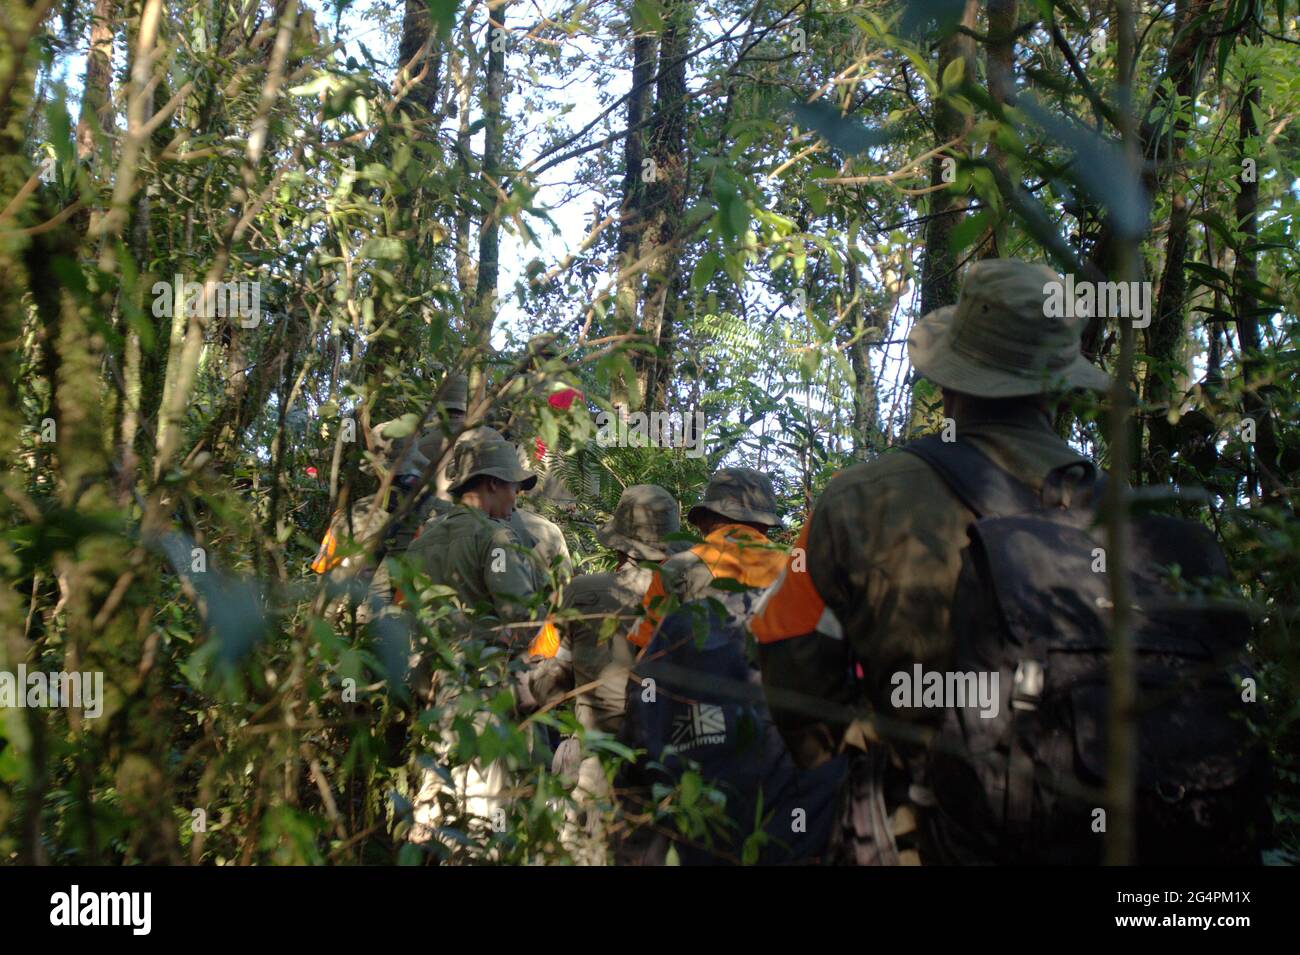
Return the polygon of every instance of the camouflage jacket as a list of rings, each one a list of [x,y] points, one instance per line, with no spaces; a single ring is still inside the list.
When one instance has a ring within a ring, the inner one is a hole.
[[[574,684],[579,687],[595,682],[597,686],[580,694],[575,705],[576,716],[584,727],[616,734],[623,719],[629,671],[636,653],[626,636],[641,616],[642,597],[649,585],[652,571],[628,562],[615,572],[579,575],[565,589],[561,609],[574,615],[560,621],[562,652],[571,655]]]
[[[533,599],[538,587],[535,569],[527,557],[527,549],[509,523],[488,518],[481,510],[457,504],[449,511],[426,524],[408,551],[411,561],[435,583],[455,589],[460,609],[476,614],[485,627],[497,629],[493,624],[517,624],[533,619]],[[512,627],[499,633],[503,641],[515,645],[526,645],[533,635],[532,627]]]
[[[950,613],[968,530],[974,517],[927,464],[912,454],[892,452],[836,475],[820,498],[775,586],[762,599],[751,622],[767,687],[796,692],[809,698],[850,704],[860,702],[850,674],[860,665],[866,700],[880,713],[899,719],[925,717],[924,713],[895,712],[889,701],[892,675],[918,663],[930,670],[946,668],[951,654]],[[997,420],[957,422],[958,440],[969,440],[1000,466],[1038,491],[1049,471],[1082,458],[1053,432],[1046,418],[1029,408],[1022,414]],[[808,767],[835,752],[845,727],[824,724],[770,698],[772,714],[797,760]]]
[[[562,531],[555,523],[533,511],[517,507],[511,514],[510,524],[519,536],[525,547],[529,548],[539,574],[539,583],[549,581],[553,573],[560,584],[572,576],[572,559]]]

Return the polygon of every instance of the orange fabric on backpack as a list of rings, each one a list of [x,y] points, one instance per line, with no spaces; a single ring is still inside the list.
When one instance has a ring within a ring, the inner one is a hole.
[[[527,654],[545,658],[554,658],[558,652],[560,644],[560,636],[549,616],[527,649]]]
[[[747,525],[727,524],[716,529],[690,551],[706,565],[714,578],[731,579],[752,588],[766,588],[778,577],[786,562],[786,554],[770,546],[766,536]],[[656,570],[641,604],[646,613],[639,625],[628,636],[628,641],[643,649],[649,642],[662,616],[661,608],[667,595],[660,572]]]
[[[814,585],[806,566],[810,522],[805,524],[778,585],[750,622],[749,629],[759,644],[767,644],[814,633],[827,607]]]
[[[318,574],[325,574],[341,563],[341,558],[336,558],[337,543],[331,526],[327,531],[316,556],[310,565],[310,569]]]

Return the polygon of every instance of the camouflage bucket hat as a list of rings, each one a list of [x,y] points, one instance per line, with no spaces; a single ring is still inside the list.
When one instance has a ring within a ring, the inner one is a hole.
[[[466,376],[459,374],[450,374],[441,390],[441,397],[438,403],[440,408],[450,411],[455,410],[463,413],[467,411],[468,381]],[[421,433],[418,442],[419,451],[427,460],[436,460],[442,453],[445,437],[443,424],[435,415],[432,421]],[[452,426],[453,438],[459,425],[453,421]]]
[[[1028,396],[1073,389],[1106,390],[1112,379],[1080,352],[1080,341],[1087,317],[1048,317],[1046,305],[1052,286],[1063,280],[1048,266],[1007,259],[988,259],[976,263],[968,270],[956,305],[941,308],[922,317],[908,337],[908,355],[917,372],[942,387],[979,397],[994,398]]]
[[[430,460],[423,452],[419,445],[412,444],[401,457],[398,462],[396,470],[399,475],[408,476],[419,476],[429,466]]]
[[[468,399],[468,379],[464,374],[453,373],[448,375],[442,389],[442,394],[439,404],[445,409],[466,412]]]
[[[709,511],[735,521],[750,522],[777,528],[781,524],[772,483],[768,476],[756,470],[745,468],[724,468],[717,471],[710,480],[703,499],[688,512],[687,519],[696,524],[701,511]]]
[[[596,537],[602,545],[641,560],[660,561],[690,545],[684,541],[665,541],[663,537],[680,531],[681,527],[678,503],[669,492],[659,486],[642,484],[628,487],[623,491],[611,520],[597,530]]]
[[[537,475],[520,467],[515,446],[501,438],[499,433],[489,428],[476,428],[462,434],[453,447],[448,474],[451,494],[459,494],[467,482],[476,476],[485,475],[520,484],[522,490],[529,490],[537,483]]]
[[[410,433],[413,423],[412,419],[419,418],[414,414],[407,414],[378,424],[371,429],[371,446],[400,474],[418,474],[428,463],[428,458],[423,454]]]

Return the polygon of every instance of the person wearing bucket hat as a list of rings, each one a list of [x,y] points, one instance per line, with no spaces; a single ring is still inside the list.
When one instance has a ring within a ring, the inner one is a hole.
[[[370,578],[370,596],[360,610],[363,621],[371,616],[376,605],[391,597],[384,557],[406,553],[419,528],[430,516],[448,511],[452,504],[444,482],[435,478],[435,488],[427,488],[420,482],[428,465],[441,459],[445,430],[441,422],[427,427],[418,440],[392,434],[410,428],[409,420],[423,412],[416,412],[382,423],[372,429],[371,448],[393,460],[394,475],[381,501],[373,494],[360,497],[352,507],[335,512],[310,569],[318,573],[358,574]],[[464,375],[451,374],[441,390],[438,406],[448,417],[447,433],[454,437],[463,423],[467,397],[467,380]],[[347,542],[364,547],[385,525],[390,525],[382,540],[374,543],[371,554],[343,555]],[[389,524],[389,516],[406,506],[402,519]],[[443,461],[436,474],[444,476],[447,462]]]
[[[1051,289],[1065,284],[1050,267],[1012,260],[986,259],[971,266],[955,305],[943,307],[920,319],[907,339],[909,358],[917,372],[947,391],[989,399],[1037,396],[1077,389],[1107,390],[1112,380],[1080,352],[1080,340],[1087,318],[1049,317]]]
[[[714,473],[700,502],[691,508],[686,518],[703,534],[703,541],[666,561],[652,576],[641,600],[644,616],[627,639],[639,649],[648,645],[660,620],[672,609],[673,603],[683,604],[721,593],[711,586],[716,578],[731,579],[754,589],[770,586],[784,564],[784,554],[767,540],[767,532],[781,524],[773,485],[767,474],[748,468],[723,468]]]
[[[623,722],[629,674],[636,653],[624,634],[641,616],[641,601],[653,573],[641,563],[663,561],[688,546],[687,542],[665,540],[680,530],[680,506],[669,492],[655,485],[634,485],[624,489],[611,518],[596,530],[596,539],[617,556],[614,571],[576,575],[566,586],[554,619],[560,642],[555,657],[533,668],[528,678],[531,695],[538,707],[560,700],[576,686],[582,688],[575,701],[575,716],[584,728],[616,735]],[[571,780],[575,805],[567,810],[562,839],[575,857],[603,865],[606,855],[606,836],[601,815],[593,805],[610,792],[598,756],[583,751],[580,738],[572,735],[559,744],[553,770]],[[618,621],[613,632],[602,635],[609,620]]]
[[[530,619],[537,578],[524,544],[508,523],[519,489],[533,486],[537,476],[519,466],[514,447],[491,428],[475,428],[461,434],[452,449],[448,471],[449,490],[457,504],[426,524],[409,549],[412,558],[433,582],[456,590],[463,608],[508,625]],[[503,630],[501,636],[519,639],[530,635],[518,628]]]
[[[509,523],[518,489],[534,485],[537,476],[519,466],[514,447],[491,428],[465,430],[452,446],[448,471],[449,490],[457,503],[446,513],[435,517],[423,527],[409,550],[412,562],[435,584],[452,589],[460,615],[451,619],[467,622],[470,636],[505,644],[517,658],[538,630],[537,572],[529,558],[527,547]],[[475,831],[487,830],[495,813],[505,805],[510,774],[503,760],[476,759],[452,768],[449,779],[432,769],[424,770],[413,807],[412,843],[436,840],[443,816],[443,801],[450,795]],[[449,756],[455,700],[463,689],[446,681],[433,680],[429,694],[442,721],[444,740],[434,746],[440,762]],[[473,718],[476,732],[487,733],[496,717],[481,711]],[[499,675],[505,685],[515,678],[512,670]],[[417,654],[413,669],[420,673],[423,662]],[[499,657],[496,665],[504,667],[507,661]]]
[[[664,561],[688,547],[687,542],[664,540],[680,530],[680,506],[668,491],[655,485],[633,485],[624,490],[610,520],[596,530],[597,540],[616,554],[618,562],[613,572],[576,575],[565,588],[556,618],[561,640],[557,658],[568,662],[569,678],[566,682],[558,673],[538,674],[553,687],[534,680],[534,695],[542,702],[570,688],[565,682],[580,686],[597,685],[577,696],[574,712],[582,726],[615,734],[623,718],[627,672],[634,654],[623,634],[639,619],[642,598],[654,573],[640,563]],[[620,621],[612,636],[600,639],[605,620],[612,617]]]
[[[538,588],[553,575],[561,581],[571,575],[572,561],[562,531],[550,521],[535,512],[522,510],[514,499],[508,515],[504,518],[515,531],[535,567]],[[494,428],[483,427],[475,430],[478,438],[471,443],[477,444],[487,437],[501,443],[494,452],[499,458],[493,467],[483,471],[484,475],[506,479],[510,471],[519,477],[518,491],[527,491],[536,486],[539,476],[526,468],[515,445],[505,440]],[[458,461],[459,441],[447,458],[439,483],[445,484],[448,495],[455,495],[463,481],[472,475],[463,473],[464,461]],[[512,461],[506,462],[504,452],[507,447],[514,456]],[[445,513],[447,509],[439,509],[439,513]]]
[[[932,721],[941,710],[903,709],[892,705],[893,675],[917,666],[941,671],[951,656],[950,609],[974,515],[929,462],[916,453],[888,453],[835,475],[817,502],[777,583],[764,595],[750,621],[774,718],[798,763],[806,767],[820,764],[837,752],[846,729],[782,704],[796,694],[834,702],[868,705],[900,720]],[[1071,389],[1106,389],[1111,379],[1081,356],[1079,343],[1085,320],[1052,317],[1046,300],[1059,276],[1047,267],[1013,260],[982,260],[969,268],[956,304],[921,317],[907,340],[912,367],[942,388],[946,430],[955,427],[955,443],[971,448],[1037,492],[1049,473],[1085,460],[1055,433],[1051,414],[1056,398]],[[911,812],[898,818],[920,818],[924,810],[911,802],[909,774],[904,772],[887,795],[888,814],[907,802]],[[918,759],[918,750],[897,746],[904,764]],[[913,846],[911,859],[925,861],[926,850]],[[850,679],[856,661],[861,679]]]
[[[439,420],[430,421],[420,434],[414,446],[414,453],[421,456],[428,462],[437,462],[434,486],[435,495],[440,504],[451,505],[448,476],[450,456],[443,453],[449,440],[454,441],[463,428],[468,402],[468,379],[464,374],[452,373],[447,378],[440,390],[439,409]],[[439,506],[439,511],[446,511],[450,507]]]

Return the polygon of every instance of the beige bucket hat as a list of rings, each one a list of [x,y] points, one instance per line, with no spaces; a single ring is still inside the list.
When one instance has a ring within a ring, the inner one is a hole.
[[[976,263],[968,270],[956,304],[933,311],[918,321],[908,338],[908,356],[917,372],[942,387],[979,397],[996,398],[1027,396],[1076,389],[1106,390],[1112,384],[1109,376],[1080,353],[1080,341],[1087,317],[1048,317],[1046,305],[1053,283],[1062,283],[1061,277],[1048,266],[1007,259],[987,259]]]

